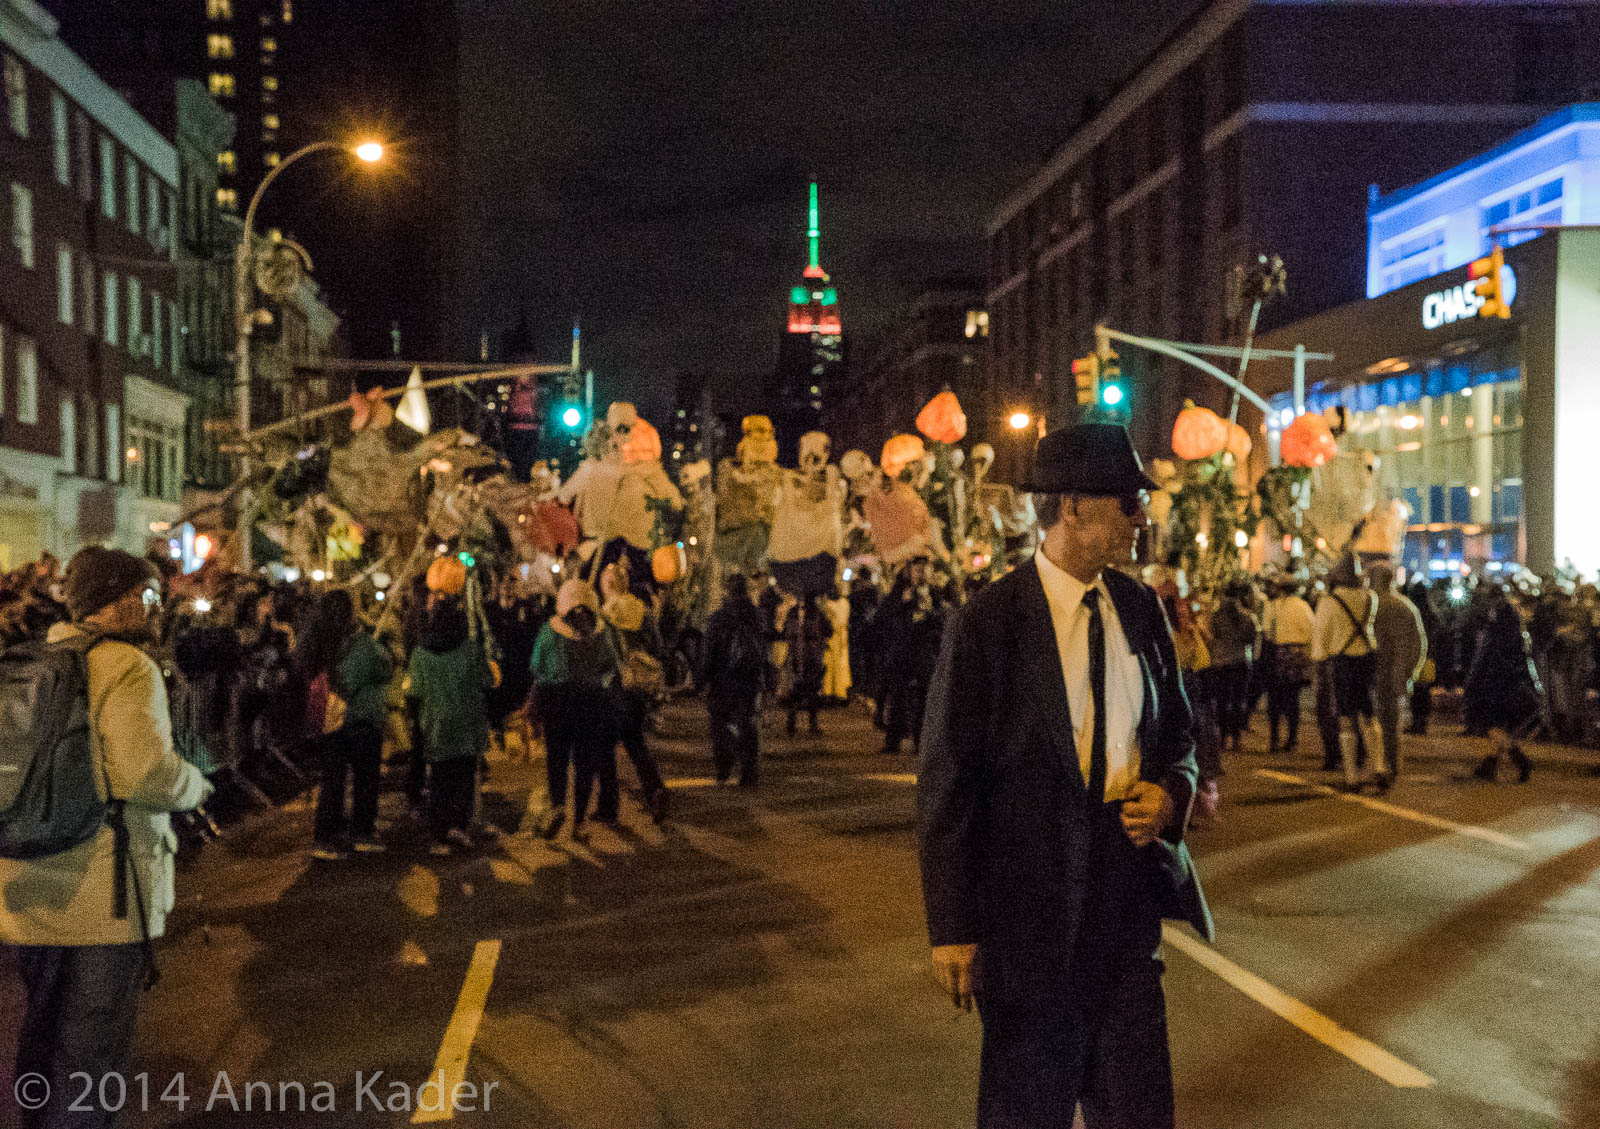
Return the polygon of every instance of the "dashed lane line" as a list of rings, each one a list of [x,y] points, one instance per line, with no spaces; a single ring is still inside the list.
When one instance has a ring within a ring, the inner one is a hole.
[[[1171,925],[1163,925],[1163,937],[1165,942],[1188,956],[1252,999],[1321,1043],[1397,1088],[1426,1088],[1434,1085],[1434,1079],[1375,1044],[1355,1034],[1313,1008],[1293,998],[1230,960],[1209,946]]]
[[[412,1125],[452,1120],[457,1102],[452,1099],[465,1079],[467,1062],[481,1022],[501,950],[500,939],[477,942],[454,1013],[446,1030],[429,1082],[437,1082],[440,1100],[425,1107],[420,1105],[412,1120]]]
[[[1438,816],[1357,794],[1340,792],[1328,786],[1315,783],[1297,775],[1269,769],[1255,769],[1255,775],[1281,783],[1300,787],[1347,802],[1354,803],[1379,812],[1453,833],[1471,837],[1517,850],[1532,851],[1532,846],[1528,842],[1482,826],[1458,823]]]

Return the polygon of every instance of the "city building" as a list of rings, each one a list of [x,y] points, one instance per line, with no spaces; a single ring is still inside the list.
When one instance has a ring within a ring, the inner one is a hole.
[[[1600,85],[1600,7],[1570,0],[1525,5],[1437,0],[1349,3],[1332,0],[1217,0],[1197,10],[996,209],[987,224],[993,396],[1047,410],[1057,423],[1076,414],[1070,360],[1092,349],[1094,324],[1177,340],[1236,343],[1249,307],[1229,299],[1232,269],[1262,252],[1281,254],[1288,271],[1288,294],[1267,307],[1261,324],[1268,329],[1363,296],[1369,287],[1362,227],[1371,185],[1415,184]],[[1226,409],[1224,389],[1174,362],[1125,363],[1135,441],[1146,454],[1166,455],[1167,432],[1185,397]]]
[[[975,440],[995,440],[1004,423],[995,414],[1005,412],[1006,405],[990,403],[985,376],[989,317],[984,305],[983,282],[976,278],[954,277],[929,281],[897,314],[875,348],[866,354],[849,386],[838,391],[825,408],[823,426],[840,450],[858,448],[875,455],[890,435],[913,430],[915,415],[926,402],[946,387],[956,392],[968,417],[969,435]]]
[[[1260,340],[1268,348],[1292,348],[1297,342],[1336,359],[1312,370],[1306,409],[1344,408],[1349,428],[1345,444],[1375,453],[1377,495],[1405,501],[1412,511],[1403,560],[1410,571],[1435,578],[1523,564],[1543,573],[1570,564],[1590,574],[1600,567],[1600,525],[1594,521],[1593,453],[1600,428],[1600,230],[1532,230],[1530,224],[1593,223],[1600,189],[1600,103],[1573,105],[1435,177],[1373,200],[1368,210],[1369,280],[1379,294],[1282,327]],[[1295,414],[1288,366],[1270,361],[1252,369],[1252,385],[1269,397],[1268,451]],[[1481,316],[1483,272],[1470,265],[1498,237],[1508,248],[1500,281],[1508,317]],[[1400,285],[1422,262],[1437,272]],[[1526,229],[1491,236],[1490,229],[1505,224]]]
[[[808,260],[799,280],[790,288],[786,323],[780,339],[778,361],[769,390],[773,417],[783,458],[794,458],[800,435],[820,427],[826,401],[841,390],[845,369],[845,351],[837,288],[820,264],[820,236],[818,186],[814,180],[809,187]]]
[[[0,211],[7,236],[0,250],[0,567],[13,567],[48,550],[64,557],[86,543],[107,543],[142,552],[149,536],[177,517],[182,475],[186,400],[177,387],[182,356],[175,238],[179,168],[175,147],[91,70],[58,36],[55,18],[31,0],[0,2],[0,65],[3,69],[4,120],[0,124]]]

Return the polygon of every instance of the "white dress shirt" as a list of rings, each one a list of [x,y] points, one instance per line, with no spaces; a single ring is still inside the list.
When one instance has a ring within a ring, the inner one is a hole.
[[[1130,786],[1139,779],[1140,755],[1135,734],[1144,707],[1142,670],[1127,642],[1114,605],[1102,579],[1096,579],[1106,650],[1106,776],[1104,797],[1111,800],[1124,799]],[[1034,556],[1051,615],[1073,723],[1076,748],[1085,784],[1090,779],[1094,720],[1090,670],[1088,630],[1090,615],[1082,600],[1089,587],[1051,562],[1041,549]]]

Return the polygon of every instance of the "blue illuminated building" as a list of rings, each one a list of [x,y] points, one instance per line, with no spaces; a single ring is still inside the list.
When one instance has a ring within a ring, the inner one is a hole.
[[[1600,224],[1600,103],[1580,103],[1562,109],[1475,158],[1412,187],[1377,197],[1369,204],[1367,294],[1371,299],[1471,262],[1490,250],[1490,229],[1498,225]],[[1539,234],[1537,230],[1506,232],[1501,246],[1513,246]]]

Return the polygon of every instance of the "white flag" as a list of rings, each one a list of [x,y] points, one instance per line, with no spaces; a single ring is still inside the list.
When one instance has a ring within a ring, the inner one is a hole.
[[[431,419],[419,365],[412,370],[396,414],[398,420],[424,436],[430,433]]]

